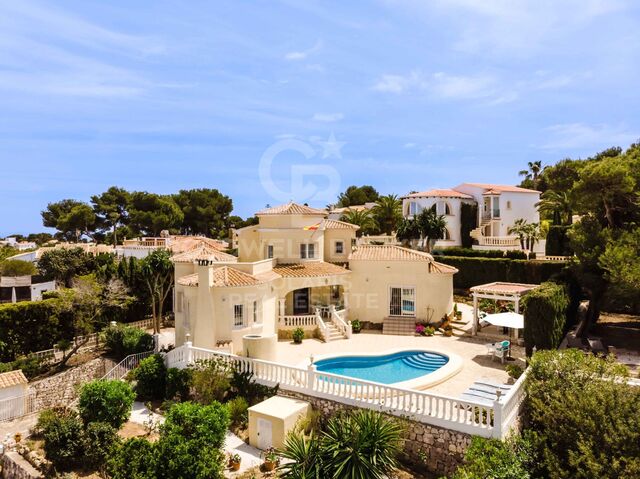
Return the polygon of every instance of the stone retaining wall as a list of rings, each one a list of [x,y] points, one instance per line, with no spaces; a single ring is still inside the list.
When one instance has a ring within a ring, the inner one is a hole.
[[[463,462],[464,455],[471,442],[471,435],[406,419],[401,419],[395,416],[388,416],[395,419],[400,419],[406,426],[404,437],[404,460],[410,462],[418,469],[424,469],[437,475],[451,475]],[[304,394],[281,390],[277,393],[283,396],[296,398],[310,403],[314,409],[321,412],[324,417],[328,418],[343,410],[355,409],[355,407],[327,399],[322,399]]]
[[[29,384],[28,393],[35,393],[35,401],[34,410],[39,411],[56,406],[69,406],[78,396],[79,386],[86,382],[102,377],[106,372],[107,364],[103,358],[96,358],[86,363],[50,377],[35,381]]]
[[[0,477],[3,479],[39,479],[44,477],[40,472],[35,469],[32,465],[17,452],[13,451],[9,451],[2,455],[1,466],[1,473]]]

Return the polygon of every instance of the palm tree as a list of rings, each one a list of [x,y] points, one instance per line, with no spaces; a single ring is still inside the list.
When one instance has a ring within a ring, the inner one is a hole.
[[[528,224],[525,219],[520,218],[520,219],[515,220],[513,226],[508,228],[508,234],[518,236],[521,245],[521,249],[525,251],[525,241],[527,233],[527,228]]]
[[[554,225],[571,225],[573,212],[571,200],[567,192],[557,192],[552,190],[548,190],[541,194],[541,201],[535,204],[541,214],[552,215]]]
[[[519,175],[524,177],[526,182],[531,182],[531,183],[535,189],[538,183],[539,176],[542,170],[542,165],[541,161],[535,161],[533,162],[528,162],[527,164],[528,168],[523,170],[519,171]]]
[[[404,218],[397,224],[396,238],[404,244],[415,248],[415,242],[420,239],[421,236],[417,221],[414,219],[408,218]]]
[[[356,234],[360,237],[363,234],[371,234],[377,230],[378,226],[375,220],[371,215],[370,211],[366,210],[355,210],[349,209],[341,218],[341,220],[361,227]]]
[[[285,439],[284,447],[280,454],[283,458],[290,460],[278,467],[279,477],[291,479],[320,479],[323,477],[322,472],[322,462],[320,456],[320,441],[316,439],[313,435],[307,438],[301,433],[298,434],[292,431]]]
[[[432,209],[425,209],[416,218],[417,225],[421,238],[423,247],[427,252],[431,251],[433,244],[438,239],[442,239],[445,233],[447,223],[444,215],[439,215]]]
[[[371,211],[380,228],[385,234],[390,235],[397,227],[398,222],[402,219],[402,202],[398,199],[397,195],[388,195],[380,197]]]

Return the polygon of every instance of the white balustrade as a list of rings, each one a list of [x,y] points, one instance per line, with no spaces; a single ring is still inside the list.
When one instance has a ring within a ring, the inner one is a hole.
[[[288,315],[280,316],[280,329],[294,329],[298,327],[316,327],[316,314],[311,314],[309,315]]]
[[[327,327],[322,317],[319,309],[316,309],[315,314],[315,318],[316,324],[320,332],[320,336],[325,342],[329,342],[330,340],[330,335]]]
[[[352,335],[352,326],[350,322],[345,322],[346,311],[345,309],[341,310],[336,310],[334,305],[330,305],[330,314],[332,322],[345,338],[350,339]]]
[[[521,245],[517,236],[481,236],[477,239],[479,244],[485,246],[512,246],[516,247]]]
[[[186,367],[194,361],[204,359],[220,358],[227,361],[240,372],[252,372],[255,380],[269,386],[279,385],[281,389],[302,393],[321,398],[329,399],[346,404],[383,411],[396,416],[407,417],[420,422],[479,436],[503,438],[514,424],[524,398],[523,375],[508,393],[497,400],[491,405],[428,392],[396,387],[390,385],[357,379],[316,370],[316,366],[312,364],[306,369],[274,362],[241,357],[222,352],[193,347],[189,345],[177,348],[166,355],[167,367]],[[192,361],[185,362],[184,358],[190,356]]]

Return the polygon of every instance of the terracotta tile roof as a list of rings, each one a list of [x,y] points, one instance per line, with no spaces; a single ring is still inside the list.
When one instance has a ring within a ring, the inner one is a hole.
[[[469,288],[473,292],[491,293],[498,294],[504,293],[511,294],[523,294],[536,288],[540,285],[534,284],[513,283],[501,282],[495,282],[476,286]]]
[[[191,274],[178,278],[177,282],[179,285],[188,286],[197,286],[198,284],[198,273],[193,273],[195,274]]]
[[[428,263],[430,272],[441,273],[454,273],[459,270],[451,266],[436,262],[430,254],[423,252],[410,249],[395,245],[361,245],[349,256],[349,260],[382,261],[398,261],[421,262]]]
[[[273,267],[273,271],[284,277],[319,277],[323,276],[345,274],[350,273],[350,271],[344,268],[331,263],[319,261],[312,261],[314,262],[309,262],[289,264],[279,264]]]
[[[322,222],[321,227],[325,229],[352,229],[357,230],[361,228],[357,225],[355,225],[347,222],[329,219],[324,219]]]
[[[214,268],[213,275],[213,287],[236,287],[257,285],[265,282],[266,278],[264,275],[260,278],[244,272],[229,266]],[[178,279],[178,284],[185,286],[198,286],[199,282],[198,273],[187,275]]]
[[[190,249],[179,254],[173,256],[172,259],[174,262],[185,263],[190,263],[199,260],[204,260],[226,262],[237,262],[237,257],[221,251],[216,247],[205,241],[201,241]]]
[[[228,243],[224,241],[205,237],[203,236],[189,236],[178,235],[170,237],[169,247],[175,255],[184,252],[189,251],[203,243],[214,249],[222,251],[228,248]]]
[[[452,189],[432,189],[424,192],[412,193],[402,197],[403,198],[409,198],[432,197],[457,198],[470,199],[474,198],[470,195],[456,191]]]
[[[262,210],[256,213],[256,216],[277,215],[303,215],[324,216],[328,213],[324,210],[312,208],[308,206],[302,205],[292,202],[286,204]]]
[[[539,191],[530,189],[523,188],[515,186],[507,185],[486,184],[480,183],[464,183],[454,188],[454,190],[462,186],[470,186],[482,188],[488,190],[493,190],[497,192],[510,192],[533,193],[540,193]]]
[[[21,384],[29,383],[21,370],[14,370],[0,374],[0,388],[5,388]]]

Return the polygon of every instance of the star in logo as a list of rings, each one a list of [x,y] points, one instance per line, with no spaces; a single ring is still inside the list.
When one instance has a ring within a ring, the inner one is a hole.
[[[323,152],[322,158],[337,157],[335,158],[342,159],[341,151],[342,147],[347,143],[337,141],[333,132],[332,132],[329,137],[327,141],[317,141],[321,146],[322,144]]]

